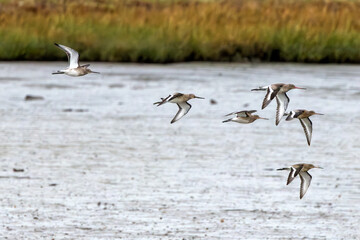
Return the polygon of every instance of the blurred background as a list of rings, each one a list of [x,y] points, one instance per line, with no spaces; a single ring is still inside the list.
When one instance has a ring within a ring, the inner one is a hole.
[[[348,0],[338,1],[312,0],[158,0],[64,0],[60,1],[50,0],[0,0],[0,60],[64,60],[64,53],[52,45],[55,42],[70,46],[80,52],[82,61],[150,62],[161,63],[192,61],[227,61],[235,62],[258,61],[310,62],[321,63],[360,63],[360,2]]]

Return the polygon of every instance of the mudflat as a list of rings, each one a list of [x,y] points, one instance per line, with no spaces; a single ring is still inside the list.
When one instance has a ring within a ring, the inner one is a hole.
[[[0,62],[1,137],[0,186],[2,194],[0,200],[1,238],[16,239],[260,239],[360,239],[360,166],[360,68],[354,65],[249,64],[226,64],[196,63],[163,65],[92,63],[92,67],[102,74],[75,78],[50,74],[67,63],[59,62]],[[317,111],[326,115],[310,117],[313,123],[313,134],[311,146],[307,146],[305,135],[299,121],[286,122],[284,118],[279,125],[275,126],[276,100],[262,111],[260,106],[265,93],[249,91],[250,89],[278,82],[292,83],[308,90],[293,90],[288,93],[290,100],[288,110],[305,109]],[[309,172],[313,177],[311,185],[303,200],[299,199],[300,178],[286,186],[287,173],[274,170],[302,162],[323,166]],[[189,101],[192,107],[188,114],[174,124],[169,123],[178,110],[176,104],[166,104],[156,108],[152,103],[175,92],[192,93],[207,99]],[[227,112],[258,109],[258,114],[271,120],[259,120],[251,124],[222,123]],[[25,101],[26,96],[32,96],[31,101]]]

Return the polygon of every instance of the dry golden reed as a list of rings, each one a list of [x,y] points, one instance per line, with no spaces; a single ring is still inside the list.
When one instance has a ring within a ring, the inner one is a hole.
[[[227,0],[219,1],[149,0],[145,1],[129,0],[47,1],[25,0],[20,2],[10,0],[0,2],[0,60],[51,60],[64,59],[64,54],[52,44],[56,42],[78,49],[82,56],[82,60],[93,61],[157,62],[162,63],[184,61],[251,61],[255,60],[270,61],[315,62],[360,62],[360,3],[356,1],[282,0]]]

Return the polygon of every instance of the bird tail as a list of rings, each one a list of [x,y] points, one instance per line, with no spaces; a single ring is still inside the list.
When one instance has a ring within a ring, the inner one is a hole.
[[[165,98],[161,98],[161,101],[153,103],[155,105],[159,106],[167,102],[167,101],[171,95],[169,95],[169,96]]]
[[[264,91],[268,88],[266,87],[257,87],[259,88],[251,89],[251,91]]]
[[[279,170],[289,170],[289,168],[278,168],[280,169],[276,169]]]
[[[233,119],[229,119],[222,121],[223,123],[228,122],[229,122]]]
[[[64,74],[64,72],[62,71],[59,71],[51,73],[54,75],[55,74]]]
[[[158,102],[152,103],[155,105],[159,106],[165,103],[167,101],[163,98],[160,99],[163,100]]]

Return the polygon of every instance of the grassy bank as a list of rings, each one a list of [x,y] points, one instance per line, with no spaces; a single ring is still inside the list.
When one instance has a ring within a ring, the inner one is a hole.
[[[190,61],[244,61],[249,60],[311,62],[360,62],[360,3],[353,1],[287,0],[250,0],[196,1],[114,0],[99,0],[79,1],[75,0],[47,1],[26,0],[21,2],[10,0],[0,0],[0,60],[57,60],[65,58],[64,54],[52,44],[56,42],[78,49],[83,61],[165,62]]]

